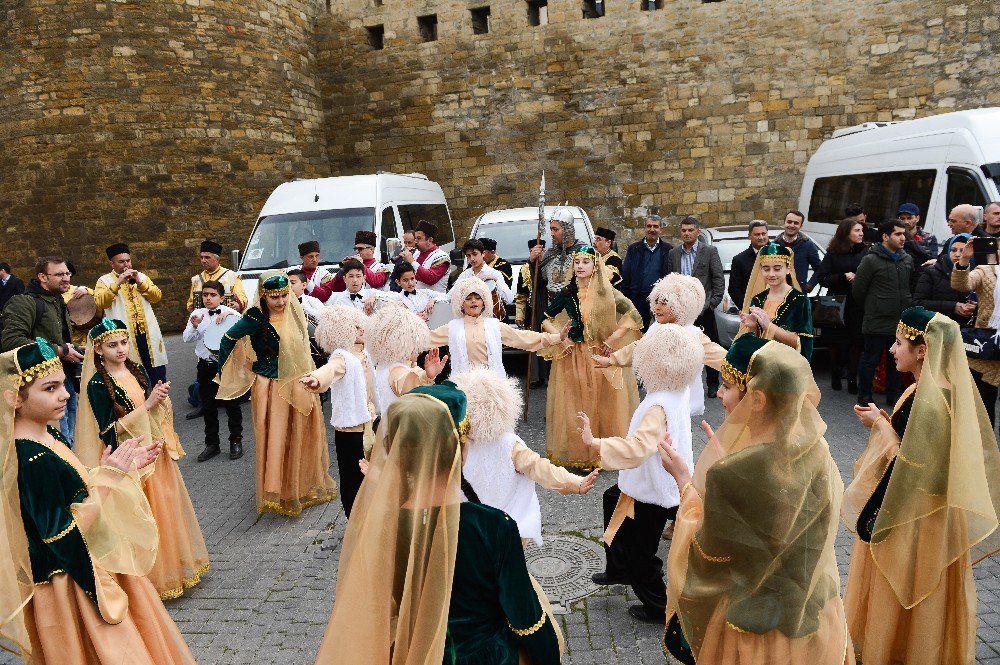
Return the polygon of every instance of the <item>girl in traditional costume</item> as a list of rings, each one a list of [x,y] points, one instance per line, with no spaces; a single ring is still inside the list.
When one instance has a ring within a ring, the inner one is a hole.
[[[143,487],[160,533],[160,541],[154,566],[147,576],[164,600],[180,597],[185,590],[198,584],[202,575],[209,570],[208,552],[193,506],[177,462],[185,453],[174,428],[172,406],[168,396],[169,382],[152,385],[131,344],[126,323],[107,317],[89,331],[81,382],[85,389],[81,395],[75,438],[77,455],[87,467],[98,466],[105,446],[116,448],[120,441],[138,436],[162,445],[162,453],[143,475]]]
[[[793,259],[792,250],[776,243],[770,243],[760,250],[754,265],[740,317],[741,327],[738,335],[748,332],[764,339],[774,340],[798,350],[807,360],[811,360],[814,343],[811,306],[808,298],[802,291],[792,269]]]
[[[328,473],[329,457],[325,425],[318,395],[310,392],[298,379],[315,368],[310,352],[308,332],[304,314],[297,299],[289,297],[289,281],[281,271],[269,270],[260,275],[259,304],[247,309],[243,316],[223,337],[219,355],[220,377],[219,399],[237,399],[252,389],[251,395],[256,451],[256,495],[258,511],[294,517],[299,515],[304,508],[329,501],[336,497],[336,484]]]
[[[368,317],[356,308],[331,304],[324,309],[315,332],[316,341],[329,356],[327,364],[303,376],[300,380],[311,392],[319,393],[330,390],[331,423],[335,430],[334,443],[340,477],[340,493],[346,516],[350,518],[354,501],[364,477],[358,464],[370,451],[374,441],[372,424],[376,416],[373,363],[364,346],[364,332]]]
[[[461,373],[451,375],[451,381],[467,396],[469,423],[469,441],[463,472],[481,502],[505,512],[517,523],[522,540],[542,545],[540,504],[535,490],[536,484],[562,494],[585,494],[592,489],[598,474],[597,470],[583,478],[553,464],[529,448],[515,433],[523,405],[523,397],[516,380],[499,376],[488,368],[480,367]]]
[[[668,433],[689,465],[693,467],[689,394],[692,381],[701,373],[704,360],[700,340],[678,325],[666,323],[654,328],[635,344],[633,372],[648,392],[632,416],[626,437],[593,438],[587,413],[579,414],[583,441],[597,452],[602,469],[620,471],[617,483],[604,492],[604,511],[606,570],[594,576],[594,581],[603,585],[620,583],[631,585],[640,603],[629,608],[628,613],[638,620],[663,623],[667,599],[663,576],[663,563],[656,553],[667,521],[675,517],[680,499],[678,485],[661,466],[656,446]]]
[[[0,646],[29,662],[53,665],[103,664],[156,665],[193,664],[195,660],[145,573],[152,567],[158,544],[157,528],[139,478],[160,455],[159,442],[143,446],[140,438],[124,440],[113,451],[106,447],[95,465],[88,468],[67,446],[59,431],[46,424],[59,421],[69,396],[63,386],[65,377],[54,349],[44,339],[0,355]]]
[[[404,306],[392,303],[379,309],[369,317],[365,333],[366,347],[376,366],[375,377],[375,388],[376,402],[380,415],[384,415],[388,408],[398,397],[419,386],[433,384],[448,360],[448,356],[441,357],[436,347],[430,350],[425,358],[425,368],[420,368],[415,361],[419,353],[431,347],[430,336],[426,323]]]
[[[486,304],[493,302],[490,288],[479,277],[471,276],[457,282],[449,294],[454,317],[450,322],[431,331],[430,342],[433,347],[449,346],[453,373],[465,372],[476,366],[487,366],[502,378],[507,376],[502,362],[503,346],[510,347],[532,352],[547,348],[566,340],[569,330],[568,324],[559,332],[547,333],[516,329],[494,318],[492,307]]]
[[[678,273],[671,273],[654,284],[649,299],[654,320],[647,329],[647,335],[661,325],[669,323],[680,325],[702,345],[705,365],[718,371],[725,356],[725,349],[710,339],[694,323],[703,310],[705,299],[704,287],[699,279]],[[639,342],[634,342],[607,356],[594,354],[593,359],[597,367],[626,367],[632,365],[634,347]],[[704,414],[704,388],[702,373],[698,372],[692,380],[689,397],[692,417]]]
[[[917,382],[906,389],[889,416],[872,405],[855,407],[859,420],[871,430],[868,447],[855,464],[854,479],[846,492],[843,513],[845,524],[856,534],[844,596],[848,620],[858,658],[866,665],[972,665],[976,659],[976,589],[971,566],[1000,550],[997,515],[1000,510],[1000,457],[994,432],[969,370],[959,325],[946,316],[916,306],[903,311],[891,350],[900,371],[912,371]]]
[[[463,446],[458,433],[465,429],[466,401],[462,392],[447,384],[422,387],[397,399],[388,409],[381,427],[387,434],[377,442],[368,476],[360,491],[344,538],[333,610],[316,664],[365,665],[372,663],[453,663],[457,665],[516,665],[520,648],[534,665],[556,664],[560,659],[560,648],[552,620],[528,575],[517,524],[503,512],[477,502],[474,491],[466,484],[467,502],[462,499]]]
[[[661,464],[682,489],[668,565],[668,601],[664,648],[682,664],[759,665],[782,663],[817,665],[847,665],[854,660],[846,625],[834,545],[844,484],[823,436],[826,427],[817,410],[820,395],[806,360],[783,344],[746,334],[734,341],[721,368],[723,384],[718,393],[728,417],[716,434],[703,422],[709,440],[691,475],[686,455],[667,438],[660,444]]]
[[[542,329],[553,334],[570,322],[569,339],[562,344],[549,348],[541,354],[552,359],[546,407],[546,441],[548,459],[561,466],[584,469],[594,468],[598,461],[596,454],[584,444],[576,427],[578,411],[589,413],[594,436],[620,436],[627,431],[630,417],[639,402],[637,385],[633,373],[618,367],[596,368],[592,359],[594,353],[608,354],[641,337],[642,319],[630,301],[611,286],[602,262],[592,247],[583,245],[573,253],[573,276],[568,285],[548,306]]]

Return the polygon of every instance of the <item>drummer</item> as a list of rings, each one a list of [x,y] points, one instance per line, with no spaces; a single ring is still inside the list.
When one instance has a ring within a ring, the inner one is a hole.
[[[218,412],[220,405],[227,411],[230,447],[229,458],[235,460],[243,456],[242,425],[242,415],[240,403],[236,400],[228,401],[216,400],[219,385],[213,380],[218,371],[218,349],[223,335],[240,317],[240,313],[222,303],[226,290],[221,282],[210,280],[202,283],[200,296],[204,306],[194,310],[190,316],[183,334],[183,342],[196,342],[195,353],[198,359],[197,368],[197,377],[205,427],[205,447],[197,459],[202,462],[220,454],[220,426]]]

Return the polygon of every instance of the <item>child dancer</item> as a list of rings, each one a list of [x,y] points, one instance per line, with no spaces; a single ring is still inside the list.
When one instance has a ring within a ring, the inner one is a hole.
[[[599,472],[595,470],[583,478],[553,464],[530,449],[515,433],[523,404],[523,397],[515,379],[501,377],[487,368],[479,367],[462,373],[452,375],[451,379],[467,398],[469,423],[468,453],[462,468],[464,474],[482,503],[504,511],[517,522],[522,540],[542,545],[540,508],[535,489],[536,484],[563,494],[585,494],[593,488]]]
[[[529,351],[537,351],[566,341],[570,328],[568,321],[559,332],[545,333],[515,329],[493,317],[492,309],[487,304],[492,302],[489,287],[478,277],[469,277],[456,283],[450,293],[451,305],[454,317],[450,322],[431,331],[430,342],[433,347],[448,346],[451,355],[453,372],[465,372],[475,366],[487,366],[501,377],[507,377],[502,361],[502,347],[506,346]]]
[[[160,665],[193,664],[195,660],[145,574],[153,564],[158,543],[157,528],[138,475],[157,459],[161,446],[155,441],[143,447],[141,437],[125,440],[113,450],[106,447],[89,469],[67,446],[59,431],[47,423],[59,422],[69,397],[64,387],[65,376],[55,350],[43,339],[0,355],[0,421],[0,581],[0,646],[31,663],[68,663]]]
[[[330,389],[331,423],[335,430],[334,442],[340,478],[340,492],[346,516],[350,518],[352,506],[363,478],[358,464],[371,449],[373,442],[372,423],[377,414],[375,406],[373,364],[364,347],[364,330],[368,319],[360,311],[349,307],[333,305],[324,310],[316,332],[317,342],[331,357],[323,367],[303,376],[300,381],[308,390],[318,393]]]
[[[153,387],[143,368],[134,358],[125,322],[106,318],[89,331],[81,384],[86,387],[81,397],[76,439],[78,456],[87,466],[98,466],[104,446],[117,447],[120,441],[140,435],[161,444],[163,449],[142,485],[161,535],[155,563],[148,576],[163,599],[175,599],[200,582],[200,576],[209,570],[208,551],[191,501],[176,460],[185,455],[173,426],[173,411],[168,395],[170,384],[159,382]]]
[[[228,331],[222,341],[219,357],[221,398],[236,399],[252,389],[251,399],[255,436],[256,466],[256,494],[258,510],[296,518],[304,508],[329,501],[336,497],[336,482],[328,475],[329,459],[325,427],[318,396],[309,392],[297,379],[315,369],[311,356],[306,321],[298,300],[291,296],[288,279],[281,271],[271,270],[260,275],[259,304],[247,309],[241,320]],[[250,363],[251,350],[255,360]]]
[[[633,370],[648,393],[632,416],[626,437],[593,438],[587,413],[579,413],[583,441],[598,453],[601,467],[610,470],[620,469],[618,483],[604,493],[604,515],[607,564],[605,572],[592,576],[597,584],[630,584],[641,603],[628,608],[629,614],[640,621],[664,623],[667,600],[663,576],[663,561],[657,557],[657,549],[667,521],[675,516],[680,499],[678,485],[660,464],[656,446],[668,433],[689,466],[693,468],[689,396],[689,385],[704,364],[701,343],[677,324],[663,324],[642,338],[635,346]]]
[[[224,286],[219,281],[207,281],[202,285],[201,298],[204,306],[193,311],[184,330],[182,338],[185,343],[196,342],[195,352],[198,359],[197,368],[197,377],[205,427],[205,448],[197,458],[200,463],[220,454],[220,426],[218,412],[220,406],[225,408],[228,420],[230,448],[229,458],[235,460],[243,456],[241,405],[236,401],[217,401],[218,385],[213,379],[219,371],[217,353],[205,347],[204,334],[211,325],[221,323],[231,315],[239,318],[240,314],[233,309],[222,304],[224,293]]]
[[[666,323],[677,323],[697,339],[703,346],[705,366],[718,370],[727,350],[712,341],[693,323],[702,312],[705,298],[703,286],[699,279],[677,273],[670,273],[655,284],[649,297],[652,312],[655,318],[648,328],[647,333]],[[609,356],[594,354],[593,359],[597,367],[623,367],[631,365],[635,342],[613,353]],[[690,394],[691,416],[701,416],[704,412],[704,399],[705,391],[700,371],[692,381]]]

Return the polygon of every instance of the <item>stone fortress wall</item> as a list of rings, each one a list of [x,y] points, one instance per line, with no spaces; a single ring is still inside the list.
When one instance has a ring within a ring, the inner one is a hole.
[[[663,8],[642,12],[639,0],[605,0],[605,17],[584,19],[584,0],[548,0],[542,26],[524,0],[1,0],[0,15],[5,27],[0,48],[0,212],[4,225],[2,256],[24,276],[33,257],[53,251],[71,256],[88,284],[107,269],[102,247],[117,239],[132,242],[136,263],[163,287],[166,303],[156,309],[168,327],[178,327],[198,243],[205,236],[242,248],[259,208],[273,187],[291,178],[393,171],[424,173],[443,184],[460,238],[485,209],[535,204],[539,174],[545,168],[550,202],[568,200],[587,208],[595,222],[622,229],[651,207],[668,216],[698,213],[709,224],[743,223],[754,217],[774,219],[794,203],[808,156],[833,129],[865,121],[900,119],[1000,103],[994,68],[1000,23],[989,2],[800,0],[655,0]],[[436,17],[436,40],[427,40],[430,15]]]

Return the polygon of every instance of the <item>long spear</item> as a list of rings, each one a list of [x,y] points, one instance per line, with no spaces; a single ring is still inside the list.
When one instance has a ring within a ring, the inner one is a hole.
[[[537,323],[538,289],[538,275],[540,259],[534,263],[529,303],[531,310],[531,325],[530,330],[534,331]],[[544,210],[545,206],[545,176],[543,171],[540,183],[538,211],[538,221],[535,247],[540,244],[545,222]],[[531,370],[534,353],[529,351],[525,387],[525,395],[523,411],[523,421],[528,422],[528,410],[531,382]]]

